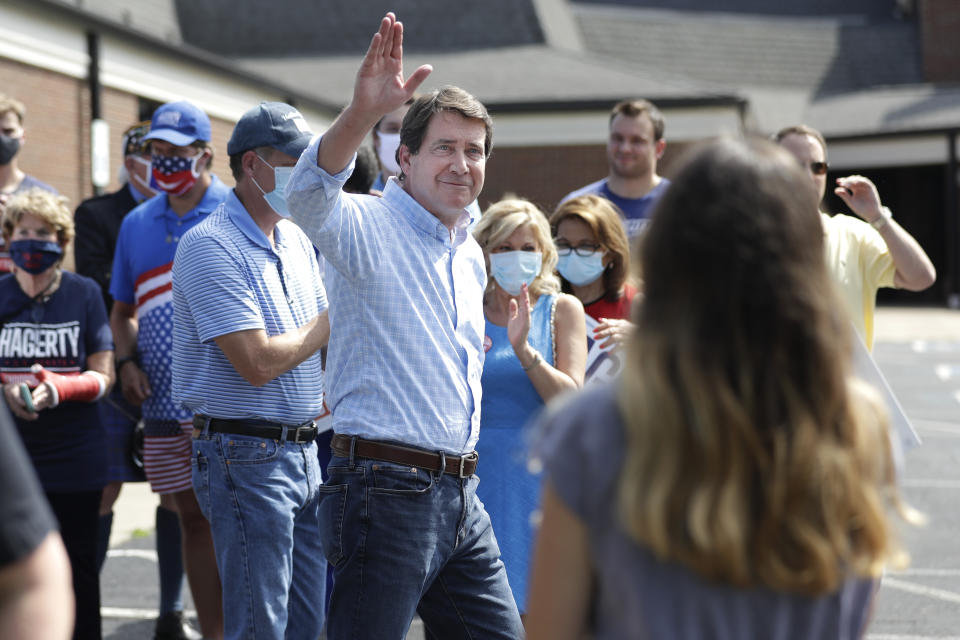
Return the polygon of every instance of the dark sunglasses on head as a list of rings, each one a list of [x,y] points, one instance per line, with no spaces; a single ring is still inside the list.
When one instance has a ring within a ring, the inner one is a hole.
[[[811,171],[815,175],[825,175],[829,168],[828,162],[811,162],[809,166]]]

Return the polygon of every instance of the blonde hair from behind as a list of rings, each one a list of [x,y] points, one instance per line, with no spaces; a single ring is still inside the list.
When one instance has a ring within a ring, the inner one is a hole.
[[[624,284],[628,281],[630,273],[630,244],[622,220],[622,214],[615,204],[600,196],[594,195],[583,195],[568,200],[560,204],[550,217],[549,222],[555,236],[560,224],[568,218],[576,218],[583,221],[591,230],[597,242],[613,255],[612,261],[602,275],[604,287],[604,299],[614,303],[622,294]],[[561,282],[565,291],[569,289],[569,284],[561,278]]]
[[[646,298],[635,314],[637,333],[630,350],[619,398],[628,434],[628,448],[619,486],[619,509],[628,534],[663,560],[677,561],[707,579],[741,587],[763,586],[780,591],[817,595],[833,591],[850,575],[877,577],[887,561],[904,562],[890,517],[894,510],[909,516],[897,493],[885,409],[872,390],[852,380],[850,369],[850,329],[825,264],[815,193],[791,156],[768,142],[724,139],[707,146],[689,160],[658,207],[641,243]]]
[[[2,222],[2,232],[5,239],[8,243],[14,229],[26,214],[33,215],[55,230],[59,244],[64,247],[73,239],[75,231],[73,216],[67,205],[68,199],[41,188],[34,187],[14,194],[6,204]]]
[[[551,236],[549,223],[545,214],[528,200],[508,197],[493,204],[484,212],[473,232],[475,238],[483,250],[488,279],[488,292],[493,290],[494,282],[490,272],[489,253],[518,229],[525,226],[531,228],[540,246],[542,261],[540,272],[528,288],[532,297],[560,292],[560,281],[553,273],[559,258]]]

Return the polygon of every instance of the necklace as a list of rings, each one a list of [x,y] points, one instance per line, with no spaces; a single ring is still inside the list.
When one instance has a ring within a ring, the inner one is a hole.
[[[52,290],[54,290],[59,283],[61,277],[61,273],[60,269],[57,269],[50,281],[39,293],[32,297],[32,302],[44,304],[52,295]]]

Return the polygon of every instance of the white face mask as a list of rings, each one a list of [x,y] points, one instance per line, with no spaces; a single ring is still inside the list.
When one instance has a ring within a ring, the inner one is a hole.
[[[251,179],[256,187],[261,191],[267,204],[280,216],[284,218],[289,218],[290,214],[285,197],[285,188],[293,171],[293,167],[275,167],[257,155],[257,158],[267,166],[274,170],[275,185],[273,190],[267,193],[251,175]]]
[[[489,255],[491,274],[502,289],[511,295],[516,296],[522,294],[522,284],[530,285],[539,274],[542,266],[542,256],[541,252],[517,251],[494,253]]]
[[[148,176],[149,180],[142,177],[138,171],[134,171],[129,177],[139,192],[148,198],[152,198],[157,192],[157,186],[153,179],[151,167],[152,165],[150,160],[139,156],[133,156],[133,159],[136,164],[143,168],[144,175]]]
[[[396,160],[396,152],[400,143],[400,133],[389,133],[377,132],[379,143],[377,151],[381,165],[384,170],[393,174],[399,174],[400,168]]]

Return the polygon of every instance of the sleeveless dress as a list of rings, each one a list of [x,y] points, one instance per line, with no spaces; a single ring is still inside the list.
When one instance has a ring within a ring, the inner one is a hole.
[[[497,326],[488,320],[486,324],[485,346],[487,350],[482,377],[481,425],[477,448],[479,459],[477,493],[489,514],[514,597],[521,614],[526,610],[527,580],[541,487],[541,474],[529,465],[529,423],[537,417],[544,404],[516,356],[508,339],[506,327]],[[557,299],[557,295],[540,295],[531,312],[531,324],[527,342],[541,353],[545,364],[554,365],[551,316]]]

